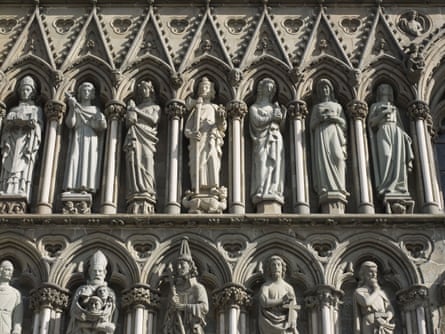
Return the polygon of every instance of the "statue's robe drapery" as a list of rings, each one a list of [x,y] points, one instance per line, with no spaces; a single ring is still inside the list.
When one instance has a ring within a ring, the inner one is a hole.
[[[12,332],[17,333],[21,333],[21,324],[23,317],[23,306],[20,292],[16,289],[10,286],[6,286],[4,287],[0,287],[0,333],[8,334]]]

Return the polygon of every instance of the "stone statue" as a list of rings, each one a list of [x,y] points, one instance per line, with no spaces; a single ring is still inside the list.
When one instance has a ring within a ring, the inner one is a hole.
[[[333,86],[329,80],[325,79],[321,79],[316,86],[316,91],[318,103],[313,106],[310,120],[312,159],[313,163],[312,167],[314,188],[320,198],[320,203],[335,201],[339,203],[345,203],[348,195],[345,185],[345,172],[347,152],[346,130],[347,126],[343,110],[341,105],[335,101]]]
[[[257,97],[255,102],[249,109],[250,134],[253,141],[252,156],[251,191],[251,195],[252,201],[255,205],[262,201],[275,201],[281,204],[284,204],[283,190],[284,186],[284,154],[283,139],[280,130],[281,123],[283,122],[285,115],[284,111],[276,101],[274,104],[272,100],[276,92],[276,84],[271,78],[265,78],[259,82],[257,90]]]
[[[407,14],[403,15],[399,22],[399,25],[402,30],[409,34],[416,37],[421,35],[424,32],[425,28],[424,29],[425,23],[423,17],[419,16],[418,12],[414,10],[410,10]]]
[[[296,297],[293,287],[284,280],[284,276],[286,271],[286,265],[284,261],[280,256],[274,255],[268,260],[267,269],[269,277],[260,289],[259,300],[259,315],[258,317],[260,334],[281,334],[298,333],[297,326],[297,311],[299,308],[296,303]]]
[[[66,166],[66,170],[64,184],[64,190],[72,192],[80,192],[95,193],[99,186],[103,148],[104,134],[107,124],[105,117],[100,108],[92,104],[95,97],[95,89],[92,83],[88,82],[84,82],[79,86],[77,99],[67,93],[69,109],[65,122],[67,127],[71,129]]]
[[[393,318],[393,310],[388,297],[384,291],[379,287],[377,276],[377,264],[371,261],[366,261],[361,265],[359,273],[360,279],[359,286],[355,291],[353,297],[354,324],[355,322],[354,334],[393,334],[395,326],[392,322]]]
[[[408,188],[408,173],[412,168],[413,161],[414,157],[411,146],[411,138],[403,131],[398,110],[398,109],[393,103],[393,90],[391,86],[387,84],[380,84],[377,89],[377,102],[372,104],[368,118],[370,138],[370,143],[373,161],[374,173],[377,193],[381,197],[388,195],[409,195]]]
[[[185,125],[184,135],[190,140],[189,149],[189,164],[192,187],[192,191],[187,192],[183,202],[186,207],[192,209],[188,212],[222,212],[221,208],[225,208],[226,204],[225,191],[220,184],[220,175],[223,141],[227,127],[225,111],[223,107],[212,103],[216,93],[214,85],[207,77],[203,77],[198,86],[198,97],[196,100],[192,99],[188,99],[187,106],[191,111]],[[210,204],[216,200],[216,205]]]
[[[22,334],[23,306],[20,292],[9,284],[12,277],[14,269],[13,264],[7,260],[3,260],[0,265],[0,334]]]
[[[112,334],[115,330],[115,325],[118,316],[116,306],[116,297],[114,291],[107,286],[107,282],[105,281],[106,273],[107,260],[105,256],[101,251],[96,251],[90,260],[87,284],[79,287],[74,295],[70,311],[70,321],[68,327],[67,334]]]
[[[0,193],[7,195],[23,195],[29,204],[31,194],[32,178],[37,155],[42,139],[43,120],[42,109],[35,105],[36,84],[32,77],[26,75],[20,82],[18,87],[19,105],[11,109],[4,120],[4,125],[1,140],[1,146],[2,162],[0,176]]]
[[[163,329],[163,334],[204,334],[204,328],[206,324],[205,318],[209,309],[207,293],[205,287],[196,280],[197,269],[191,255],[188,240],[182,240],[180,252],[174,270],[169,265],[169,272],[170,292],[168,308],[166,312]]]
[[[154,157],[158,140],[157,135],[157,125],[159,121],[161,110],[159,105],[155,104],[154,99],[155,90],[151,82],[143,81],[137,85],[137,96],[139,104],[137,106],[133,100],[130,100],[127,106],[126,122],[128,129],[123,148],[126,154],[126,162],[127,184],[129,192],[127,199],[129,213],[153,213],[156,200],[155,178]]]

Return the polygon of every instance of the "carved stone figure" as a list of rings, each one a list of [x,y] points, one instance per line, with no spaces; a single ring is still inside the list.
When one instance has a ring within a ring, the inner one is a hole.
[[[371,151],[372,153],[374,174],[377,192],[380,197],[402,197],[406,199],[410,198],[408,190],[408,171],[412,170],[412,165],[414,157],[411,146],[411,140],[407,133],[404,132],[397,107],[394,104],[393,90],[391,86],[387,84],[380,84],[377,89],[377,102],[372,104],[368,118]]]
[[[0,334],[22,334],[23,306],[20,292],[9,284],[13,274],[14,266],[9,260],[3,260],[0,265]]]
[[[192,186],[192,191],[188,192],[182,203],[194,213],[207,212],[206,207],[217,207],[206,202],[217,200],[221,204],[218,206],[226,208],[226,201],[224,191],[220,184],[220,175],[223,141],[227,127],[225,109],[211,102],[214,98],[216,93],[214,85],[207,77],[203,77],[200,82],[198,88],[198,98],[195,100],[190,98],[187,102],[188,108],[191,112],[186,122],[184,132],[186,137],[190,140],[189,149],[189,163]]]
[[[139,104],[137,106],[133,100],[130,100],[127,106],[126,122],[128,129],[123,148],[126,153],[126,162],[127,184],[129,192],[127,199],[129,213],[150,213],[154,212],[154,206],[156,202],[154,155],[156,151],[157,135],[157,125],[159,121],[161,109],[159,105],[155,104],[154,99],[155,90],[151,82],[143,81],[137,85],[137,95]]]
[[[69,109],[65,122],[68,128],[72,129],[70,135],[67,159],[67,165],[64,183],[64,187],[65,191],[95,193],[99,187],[99,183],[102,159],[104,130],[108,126],[104,115],[99,108],[93,104],[95,97],[95,89],[93,84],[89,82],[84,82],[79,86],[77,99],[67,93]]]
[[[276,101],[274,104],[272,100],[276,92],[276,84],[271,78],[265,78],[259,82],[257,90],[257,97],[255,103],[249,108],[250,134],[253,141],[252,156],[251,191],[252,202],[256,204],[262,201],[276,201],[282,205],[284,202],[283,194],[284,182],[284,154],[283,139],[280,131],[280,127],[285,116],[285,112]]]
[[[3,195],[23,195],[29,204],[31,194],[32,178],[37,155],[42,139],[43,120],[42,109],[35,105],[36,84],[32,77],[26,76],[20,82],[18,87],[19,105],[10,110],[3,122],[4,126],[1,138],[1,146],[2,162],[0,176],[0,193]]]
[[[421,35],[424,32],[425,28],[425,22],[423,17],[419,16],[418,12],[414,10],[411,10],[406,14],[401,17],[399,24],[400,28],[405,32],[412,35],[416,37]]]
[[[209,309],[207,293],[205,287],[196,280],[197,268],[192,258],[188,242],[185,238],[182,240],[180,252],[176,262],[174,270],[170,266],[169,270],[170,292],[168,307],[164,321],[163,334],[204,334],[204,328],[206,324],[205,318]]]
[[[299,309],[296,303],[296,297],[293,287],[284,280],[284,276],[286,271],[286,265],[284,261],[280,256],[274,255],[268,260],[267,269],[269,277],[260,289],[259,300],[259,315],[258,317],[260,334],[279,334],[298,333],[297,326],[297,310]]]
[[[115,325],[118,316],[116,306],[116,297],[114,291],[107,286],[107,282],[105,281],[106,273],[107,260],[105,256],[101,251],[96,251],[90,260],[87,284],[79,287],[74,295],[70,311],[70,321],[68,327],[67,334],[112,334],[115,330]]]
[[[392,322],[393,318],[393,310],[388,297],[379,285],[377,277],[378,271],[377,264],[371,261],[366,261],[361,265],[359,273],[360,279],[359,286],[355,291],[353,297],[354,324],[355,322],[354,334],[390,334],[394,333],[395,326]]]
[[[321,79],[316,86],[316,91],[318,102],[312,109],[310,123],[311,134],[312,156],[313,165],[312,165],[314,188],[320,198],[320,203],[330,202],[334,201],[339,207],[338,211],[343,212],[342,204],[346,202],[347,193],[345,185],[345,172],[347,152],[346,131],[347,125],[343,111],[342,106],[335,101],[333,85],[328,79]],[[324,213],[330,210],[323,209]]]

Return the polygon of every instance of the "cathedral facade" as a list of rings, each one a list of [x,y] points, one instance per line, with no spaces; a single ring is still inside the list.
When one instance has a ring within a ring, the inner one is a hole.
[[[444,6],[438,1],[324,1],[258,0],[241,3],[232,0],[180,1],[6,0],[0,6],[0,130],[0,333],[47,334],[159,333],[172,334],[206,333],[211,334],[289,333],[312,334],[445,334],[445,239],[443,191],[445,184],[445,26]]]

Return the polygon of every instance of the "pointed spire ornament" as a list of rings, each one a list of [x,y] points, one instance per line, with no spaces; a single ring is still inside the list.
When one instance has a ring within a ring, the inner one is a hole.
[[[101,267],[105,269],[108,263],[108,261],[104,253],[99,250],[97,250],[93,255],[90,260],[90,266],[93,267]]]

